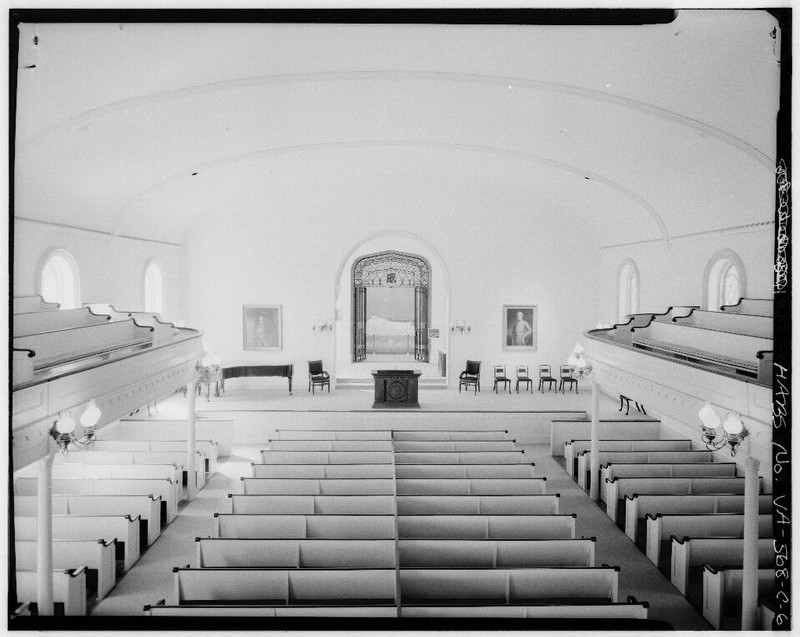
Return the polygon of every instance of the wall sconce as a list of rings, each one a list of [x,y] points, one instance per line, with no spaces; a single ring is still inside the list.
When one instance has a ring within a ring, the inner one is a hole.
[[[737,447],[748,434],[740,416],[730,412],[722,425],[718,415],[710,403],[706,402],[697,414],[701,422],[702,440],[708,450],[721,450],[727,443],[730,447],[730,456],[735,456]]]
[[[592,364],[583,356],[584,350],[580,343],[576,343],[572,353],[567,360],[567,364],[573,368],[572,377],[578,380],[586,380],[592,372]]]
[[[49,432],[51,436],[56,442],[62,454],[66,454],[70,443],[83,447],[90,447],[95,442],[95,427],[102,414],[92,399],[80,417],[80,423],[83,429],[83,437],[75,437],[76,422],[69,411],[65,414],[59,414]]]
[[[332,332],[333,328],[331,321],[327,319],[320,320],[315,318],[312,328],[313,333],[316,335],[327,332]]]
[[[471,326],[464,320],[455,320],[451,325],[450,329],[452,334],[467,335],[471,332]]]

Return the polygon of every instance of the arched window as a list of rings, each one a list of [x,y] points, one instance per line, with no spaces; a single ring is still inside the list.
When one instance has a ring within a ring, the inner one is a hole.
[[[56,302],[60,304],[61,309],[72,309],[80,307],[80,285],[78,269],[73,257],[66,250],[58,249],[50,253],[44,261],[40,271],[39,284],[39,292],[46,302]]]
[[[624,320],[625,316],[639,312],[639,275],[637,266],[632,260],[628,259],[620,265],[618,280],[618,301],[619,307],[618,312],[620,321]]]
[[[711,259],[706,269],[704,284],[705,299],[706,309],[713,311],[718,311],[722,305],[732,305],[738,303],[741,297],[745,296],[745,283],[744,270],[740,257],[730,250],[723,250]]]
[[[150,261],[145,270],[144,281],[144,311],[149,313],[160,314],[163,312],[164,302],[164,275],[162,265],[155,259]]]

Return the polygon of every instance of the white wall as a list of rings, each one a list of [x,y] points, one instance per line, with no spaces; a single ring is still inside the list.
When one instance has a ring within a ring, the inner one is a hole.
[[[378,201],[367,216],[347,207],[347,201],[333,201],[342,208],[322,212],[304,204],[300,194],[291,201],[254,204],[251,209],[229,210],[224,217],[208,216],[194,224],[186,242],[186,270],[185,317],[187,324],[203,330],[207,348],[221,356],[225,365],[236,362],[293,363],[301,375],[309,359],[322,358],[330,369],[335,354],[349,351],[349,322],[337,321],[336,334],[312,335],[313,316],[335,316],[336,288],[340,272],[345,280],[350,276],[346,265],[372,235],[418,237],[428,247],[421,256],[439,255],[449,278],[449,316],[443,317],[441,309],[434,309],[433,327],[448,331],[450,319],[467,319],[473,327],[470,336],[449,337],[448,367],[451,387],[468,358],[484,361],[485,374],[495,362],[540,364],[565,362],[580,333],[596,324],[595,297],[598,254],[589,240],[568,219],[544,213],[486,209],[485,202],[466,203],[457,214],[443,214],[434,198],[419,197],[414,205],[396,210],[397,202],[383,209]],[[283,352],[244,352],[242,341],[242,306],[248,304],[283,305]],[[527,304],[539,306],[539,339],[537,352],[503,351],[503,304]],[[349,308],[352,291],[348,288],[340,291],[341,308]],[[397,249],[414,252],[398,242]],[[437,276],[435,258],[431,268]]]
[[[718,233],[673,241],[670,245],[651,243],[604,250],[599,261],[601,301],[596,321],[612,323],[617,320],[617,278],[620,264],[627,258],[632,259],[638,267],[640,279],[640,312],[662,312],[672,305],[704,305],[704,272],[710,260],[723,249],[730,249],[740,257],[744,265],[746,280],[746,296],[753,298],[772,298],[773,292],[774,225],[767,225],[761,230],[731,234]]]
[[[16,219],[14,226],[13,296],[31,296],[39,293],[39,271],[43,261],[53,249],[62,248],[71,254],[77,264],[80,280],[81,303],[110,303],[122,310],[143,310],[144,271],[149,260],[154,257],[159,259],[165,270],[165,304],[163,317],[176,322],[180,318],[182,285],[181,260],[184,248],[155,242],[130,239]]]

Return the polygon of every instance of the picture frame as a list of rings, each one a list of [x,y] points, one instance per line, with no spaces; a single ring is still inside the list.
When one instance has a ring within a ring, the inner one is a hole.
[[[243,305],[243,349],[257,351],[277,351],[282,350],[282,305]]]
[[[534,305],[510,304],[503,306],[502,324],[503,336],[503,349],[514,351],[536,351],[538,347],[538,306]]]

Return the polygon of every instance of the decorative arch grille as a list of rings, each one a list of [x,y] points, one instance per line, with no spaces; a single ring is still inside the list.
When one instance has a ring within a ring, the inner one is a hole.
[[[354,286],[359,287],[403,287],[428,288],[430,283],[430,269],[428,265],[423,259],[398,252],[386,252],[364,257],[357,261],[354,267]]]

